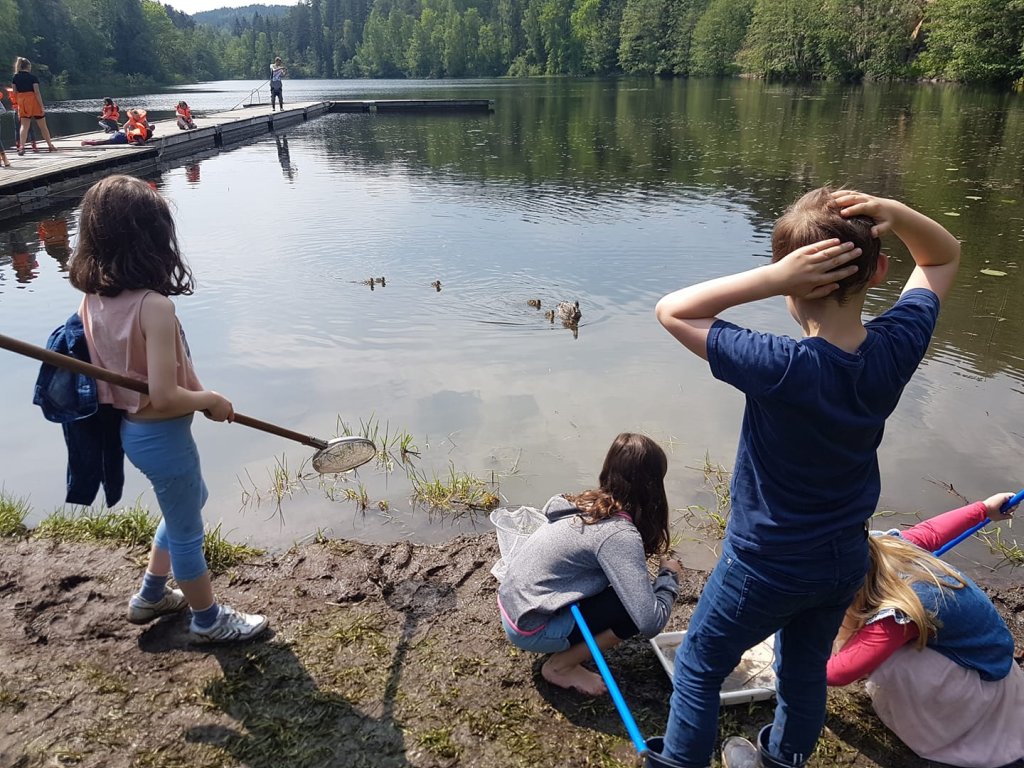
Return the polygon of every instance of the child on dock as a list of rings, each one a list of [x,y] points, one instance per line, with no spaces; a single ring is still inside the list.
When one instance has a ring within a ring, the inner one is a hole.
[[[122,129],[115,132],[105,139],[89,139],[80,141],[82,146],[124,145],[130,144],[139,145],[145,144],[150,138],[155,127],[148,121],[146,111],[138,109],[130,109],[126,112],[128,118]]]
[[[652,586],[647,569],[647,558],[667,551],[669,539],[668,504],[663,483],[668,464],[664,451],[649,437],[624,432],[615,439],[607,454],[599,479],[599,488],[574,495],[558,495],[549,500],[543,510],[549,522],[534,532],[512,559],[498,593],[498,605],[504,630],[512,644],[526,651],[553,654],[542,667],[542,676],[554,685],[595,696],[607,690],[601,678],[580,665],[591,655],[569,609],[576,602],[601,649],[607,649],[632,636],[652,637],[662,630],[669,618],[678,589],[679,562],[662,556],[658,575]]]
[[[705,587],[676,660],[670,715],[664,742],[663,764],[697,768],[709,766],[715,741],[721,684],[748,648],[776,633],[778,700],[774,722],[762,729],[756,747],[744,738],[725,741],[722,758],[726,768],[802,767],[813,751],[824,721],[827,661],[844,613],[863,581],[869,559],[864,523],[873,514],[881,491],[877,454],[884,426],[928,347],[942,300],[953,283],[959,265],[960,243],[938,223],[898,202],[855,192],[822,188],[804,195],[777,221],[772,236],[773,264],[685,288],[660,299],[656,311],[659,321],[682,344],[709,363],[713,374],[746,394],[746,405],[731,487],[732,512],[719,561]],[[877,237],[890,230],[905,243],[916,265],[894,307],[864,325],[861,318],[867,290],[885,280],[889,264]],[[782,294],[806,337],[801,340],[739,327],[716,316],[730,308]]]
[[[1024,673],[1014,660],[1014,637],[989,599],[967,576],[930,554],[983,520],[1001,521],[1013,515],[1000,509],[1012,495],[1003,493],[946,513],[904,530],[869,536],[870,568],[865,582],[848,609],[836,644],[842,649],[827,662],[828,685],[845,685],[866,677],[866,690],[880,719],[921,758],[963,768],[1000,768],[1024,759],[1024,729],[1020,728],[1024,697]]]
[[[143,624],[190,607],[193,642],[212,643],[251,639],[268,629],[266,616],[244,614],[215,601],[203,549],[204,532],[202,510],[208,496],[190,426],[197,410],[216,422],[233,419],[233,405],[219,393],[203,389],[195,373],[185,338],[169,296],[193,293],[193,277],[180,252],[169,204],[143,180],[115,174],[93,185],[82,200],[77,244],[69,268],[70,283],[85,293],[79,311],[92,364],[149,383],[149,396],[97,381],[98,400],[124,412],[120,433],[125,455],[152,482],[162,515],[154,540],[140,591],[130,599],[126,613],[129,623]],[[166,586],[172,570],[180,590]]]
[[[107,96],[103,101],[103,106],[99,121],[100,128],[103,128],[105,133],[113,133],[118,130],[119,120],[119,108],[115,102]]]
[[[176,119],[177,127],[181,130],[192,130],[197,127],[192,118],[191,111],[188,105],[185,101],[179,101],[176,107]]]
[[[286,73],[286,70],[280,57],[276,57],[271,65],[271,71],[270,86],[272,113],[274,110],[275,98],[283,112],[283,84],[282,80]]]
[[[24,154],[30,128],[33,123],[37,123],[50,152],[56,151],[45,120],[45,113],[38,79],[31,71],[31,62],[23,57],[17,57],[15,64],[15,73],[12,79],[12,84],[17,97],[20,127],[20,142],[17,150],[19,155]]]
[[[21,148],[20,135],[20,124],[17,94],[13,86],[6,86],[6,92],[9,100],[12,106],[12,112],[14,120],[15,148],[16,150]],[[36,132],[34,123],[30,127],[28,135],[28,142],[34,153],[38,152]]]

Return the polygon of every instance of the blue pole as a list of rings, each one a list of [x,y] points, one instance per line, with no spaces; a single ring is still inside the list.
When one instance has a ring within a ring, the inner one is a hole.
[[[616,683],[592,634],[576,604],[571,604],[570,609],[589,649],[629,735],[640,756],[644,755],[647,751],[646,743],[633,717],[626,704]]]
[[[985,519],[933,552],[934,556],[940,556],[985,527],[990,521]],[[1019,505],[1024,499],[1024,489],[1015,495],[1010,499],[1001,507],[1001,511],[1007,511]]]

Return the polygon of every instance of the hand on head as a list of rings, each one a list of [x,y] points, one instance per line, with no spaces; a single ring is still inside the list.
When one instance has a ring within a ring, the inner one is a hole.
[[[832,198],[841,208],[840,214],[845,217],[862,216],[870,217],[876,222],[871,231],[872,236],[877,238],[892,229],[892,225],[900,204],[895,201],[870,195],[852,190],[838,190],[832,193]]]
[[[810,244],[796,249],[772,265],[779,283],[778,293],[805,299],[817,299],[827,296],[839,287],[839,281],[857,272],[859,267],[848,263],[861,255],[862,251],[851,242],[841,242],[837,237]]]

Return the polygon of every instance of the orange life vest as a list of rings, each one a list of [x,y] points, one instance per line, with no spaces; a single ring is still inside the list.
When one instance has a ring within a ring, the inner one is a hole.
[[[177,116],[182,118],[188,122],[192,122],[190,107],[186,106],[178,106],[176,109]]]
[[[114,120],[116,122],[119,118],[119,109],[116,103],[111,105],[104,105],[102,111],[101,118]]]
[[[148,140],[150,133],[149,125],[146,119],[146,112],[143,110],[130,110],[128,113],[128,120],[125,124],[123,129],[128,142],[131,143],[143,143]]]

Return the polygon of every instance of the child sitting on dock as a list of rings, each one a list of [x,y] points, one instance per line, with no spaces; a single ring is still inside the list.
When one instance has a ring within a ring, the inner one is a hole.
[[[198,380],[171,297],[193,293],[193,275],[181,256],[170,207],[161,195],[141,179],[115,174],[92,186],[82,200],[77,242],[68,273],[71,284],[84,293],[79,312],[91,362],[121,375],[148,382],[148,396],[97,380],[96,389],[98,401],[125,413],[119,431],[125,456],[151,481],[162,517],[152,543],[148,564],[138,592],[127,603],[127,621],[142,624],[191,608],[190,632],[193,643],[217,643],[253,639],[268,628],[265,616],[241,613],[215,600],[203,547],[204,533],[202,510],[208,496],[191,430],[194,413],[200,411],[213,421],[233,420],[233,404],[217,392],[204,389]],[[172,589],[166,584],[172,570],[179,589]]]
[[[105,133],[113,133],[117,131],[120,117],[119,108],[115,102],[107,96],[103,101],[102,112],[100,116],[99,123],[100,127],[103,128]]]
[[[549,500],[543,510],[549,522],[534,532],[512,559],[498,593],[498,605],[504,630],[513,645],[531,652],[553,654],[542,666],[542,676],[553,685],[596,696],[607,690],[600,677],[581,666],[591,655],[569,609],[576,603],[602,651],[638,634],[649,638],[659,633],[668,621],[678,589],[679,562],[662,556],[659,572],[652,586],[647,569],[647,558],[667,551],[669,540],[669,510],[664,485],[667,463],[665,452],[649,437],[625,432],[616,437],[607,454],[599,478],[599,488],[574,495],[558,495]]]
[[[713,375],[745,393],[746,404],[731,487],[732,510],[720,559],[705,586],[676,659],[670,715],[664,742],[663,764],[708,767],[717,734],[720,686],[747,650],[776,632],[778,702],[773,723],[762,728],[756,745],[735,736],[722,745],[725,768],[801,768],[814,751],[825,717],[826,665],[844,613],[864,579],[869,559],[864,522],[873,515],[881,491],[877,452],[886,422],[928,348],[942,300],[953,284],[960,260],[960,243],[938,223],[900,203],[855,192],[821,188],[804,195],[777,221],[772,234],[772,264],[684,288],[659,300],[656,311],[659,321],[687,349],[709,362]],[[867,292],[887,278],[888,259],[880,250],[879,235],[890,230],[903,241],[916,265],[894,307],[865,324],[861,319]],[[805,336],[802,340],[741,327],[716,317],[731,308],[781,294]]]
[[[123,145],[129,144],[142,145],[150,139],[155,127],[147,119],[147,113],[143,110],[130,108],[127,112],[128,119],[121,130],[115,132],[106,139],[101,140],[97,139],[80,141],[82,146]]]
[[[197,127],[192,118],[191,110],[185,101],[179,101],[176,107],[176,117],[177,127],[181,130],[192,130]]]
[[[1001,511],[1011,495],[1005,492],[943,514],[904,530],[869,536],[870,568],[865,583],[848,609],[836,644],[842,649],[827,662],[828,685],[845,685],[866,677],[866,690],[880,719],[914,752],[924,759],[963,768],[999,768],[1024,759],[1024,729],[1020,728],[1024,697],[1024,673],[1014,660],[1014,637],[989,599],[968,577],[931,554],[980,522],[1011,519],[1012,511]]]

